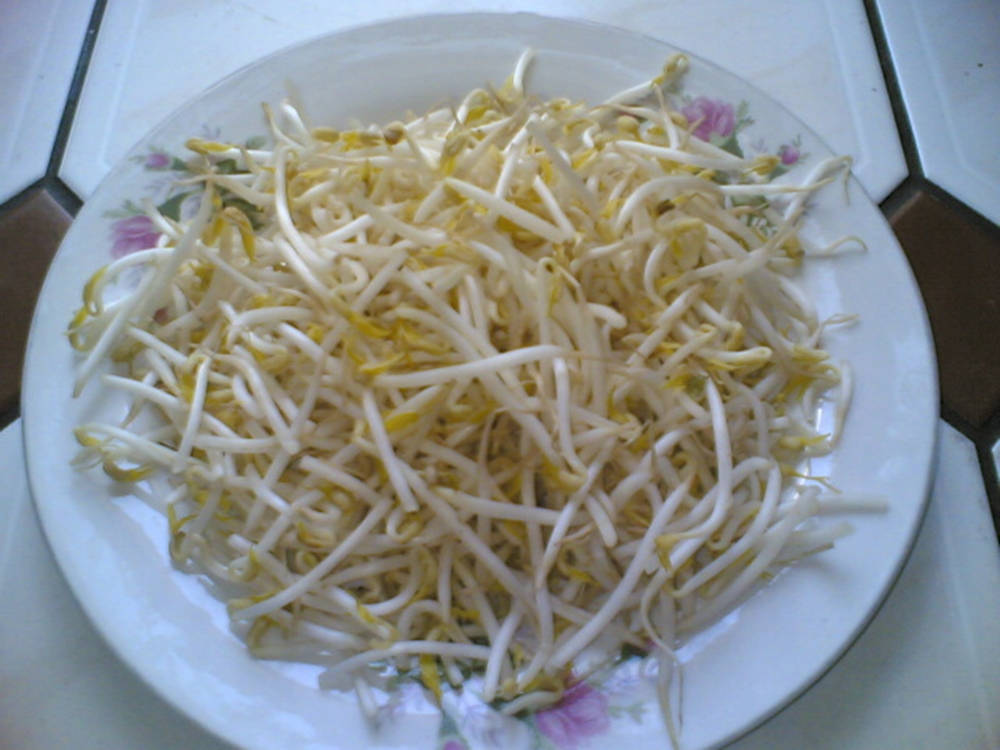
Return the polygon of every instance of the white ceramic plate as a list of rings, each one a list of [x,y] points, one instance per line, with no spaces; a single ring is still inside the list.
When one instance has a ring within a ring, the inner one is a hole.
[[[98,473],[77,473],[68,464],[76,449],[71,428],[94,413],[116,408],[96,387],[71,400],[74,359],[63,333],[79,301],[82,282],[111,256],[144,245],[149,228],[127,201],[181,204],[172,158],[192,134],[243,140],[266,133],[258,103],[282,99],[291,81],[314,122],[387,121],[446,101],[488,81],[501,83],[525,46],[540,52],[527,84],[534,93],[597,100],[655,75],[673,48],[653,39],[597,25],[525,15],[461,15],[406,19],[334,34],[273,55],[227,78],[163,122],[113,170],[73,222],[41,292],[28,348],[23,391],[23,416],[30,482],[44,528],[59,564],[91,620],[121,657],[170,702],[214,733],[239,745],[253,748],[468,747],[666,747],[667,740],[645,668],[637,661],[578,691],[555,710],[525,720],[501,718],[470,696],[447,698],[445,718],[411,685],[392,695],[377,728],[365,723],[351,694],[318,691],[309,668],[257,662],[228,631],[223,607],[206,593],[195,578],[173,571],[167,560],[165,522],[134,497],[119,495]],[[824,190],[810,211],[805,232],[819,243],[850,233],[864,238],[870,251],[808,264],[802,280],[823,313],[858,312],[861,324],[829,335],[828,349],[854,363],[856,395],[841,446],[821,468],[843,490],[882,494],[891,503],[888,513],[855,519],[856,532],[829,551],[787,571],[716,626],[684,646],[684,747],[711,747],[733,739],[779,709],[818,678],[853,641],[886,595],[910,548],[925,505],[937,410],[935,366],[925,313],[905,258],[881,215],[853,179],[844,190]],[[780,154],[794,175],[831,153],[805,125],[742,80],[695,59],[678,97],[710,114],[703,134],[730,148]]]

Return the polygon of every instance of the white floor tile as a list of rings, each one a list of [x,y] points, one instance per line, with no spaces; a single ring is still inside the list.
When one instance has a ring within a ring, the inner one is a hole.
[[[0,203],[43,176],[47,166],[93,5],[92,0],[4,0],[0,6],[0,97]]]
[[[1000,559],[974,445],[951,427],[941,422],[935,480],[928,511],[909,560],[885,604],[855,644],[829,672],[792,705],[729,750],[767,750],[778,747],[807,747],[813,750],[879,750],[890,747],[912,750],[1000,748],[1000,618]]]
[[[854,155],[856,173],[873,199],[881,200],[906,176],[906,169],[861,0],[755,0],[737,3],[726,0],[648,2],[643,0],[609,3],[602,0],[470,0],[461,6],[467,11],[528,10],[549,15],[581,18],[617,25],[665,39],[741,74],[790,108],[823,136],[835,151]],[[85,198],[117,159],[162,117],[224,75],[282,46],[341,28],[407,14],[448,11],[455,6],[443,0],[371,0],[361,3],[328,4],[315,0],[292,4],[279,0],[171,0],[109,0],[60,176]]]
[[[876,0],[924,172],[928,178],[993,221],[1000,224],[1000,109],[1000,7],[995,0]]]
[[[165,704],[114,655],[90,623],[67,586],[44,539],[29,494],[24,466],[20,419],[0,432],[0,470],[4,479],[4,498],[0,505],[0,587],[7,614],[0,632],[0,707],[0,745],[6,750],[46,750],[64,748],[115,750],[185,748],[191,750],[222,750],[226,747]]]

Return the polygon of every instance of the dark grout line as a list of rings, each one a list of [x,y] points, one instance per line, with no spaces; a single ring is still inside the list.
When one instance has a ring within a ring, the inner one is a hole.
[[[926,191],[960,213],[963,218],[989,232],[998,232],[997,225],[925,177],[921,164],[914,134],[906,110],[901,90],[875,0],[864,0],[864,5],[880,65],[887,89],[891,106],[910,176],[880,204],[887,213],[902,204],[893,202],[902,188],[909,191],[907,197],[918,189]]]
[[[995,532],[1000,543],[1000,481],[997,474],[997,467],[990,446],[979,442],[976,446],[981,472],[983,477],[985,490],[992,517]]]
[[[1000,409],[986,421],[982,429],[985,439],[992,445],[996,443],[1000,438]]]
[[[875,0],[864,0],[864,6],[884,80],[886,84],[890,103],[910,177],[922,176],[923,172],[914,135],[905,106],[900,85],[890,53],[888,43]]]
[[[4,429],[20,417],[19,398],[15,398],[12,406],[0,414],[0,430]]]
[[[917,192],[924,191],[953,209],[965,220],[996,238],[1000,247],[1000,232],[995,224],[927,179],[924,174],[915,137],[905,106],[901,88],[890,52],[887,38],[875,0],[863,0],[865,10],[882,72],[909,173],[909,177],[879,204],[887,220]],[[942,402],[940,406],[940,417],[971,441],[976,449],[981,475],[989,502],[995,532],[1000,542],[1000,487],[991,448],[1000,437],[1000,411],[994,414],[982,429],[970,424]]]
[[[74,216],[83,202],[58,177],[58,170],[63,157],[80,95],[106,6],[108,0],[95,0],[94,5],[71,82],[48,162],[43,176],[0,204],[0,216],[5,214],[28,199],[37,189],[44,189],[66,210]]]
[[[919,179],[911,176],[906,178],[887,196],[880,202],[879,207],[885,216],[887,220],[891,220],[894,214],[900,209],[919,191]]]
[[[59,178],[58,173],[66,147],[82,89],[108,0],[95,0],[57,130],[52,150],[43,176],[0,205],[0,216],[4,216],[12,209],[26,201],[40,190],[44,191],[71,215],[75,216],[82,205],[82,200]],[[11,404],[0,404],[0,429],[5,428],[20,417],[20,393]]]
[[[997,467],[992,455],[992,447],[1000,435],[1000,412],[994,415],[984,427],[977,427],[969,423],[942,402],[940,409],[941,418],[965,437],[974,445],[996,535],[1000,543],[1000,481],[997,474]]]
[[[24,188],[20,191],[9,198],[0,205],[0,215],[2,215],[28,200],[39,188],[44,188],[46,178],[42,177]]]
[[[96,42],[107,0],[96,0],[94,6],[71,83],[46,172],[46,179],[56,177],[64,154],[82,89]]]
[[[52,176],[44,182],[46,182],[45,187],[46,192],[65,210],[72,216],[76,216],[84,202],[57,176]]]
[[[921,163],[914,133],[906,109],[901,89],[889,48],[888,42],[875,0],[863,0],[864,5],[890,102],[910,176],[900,187],[907,187],[907,182],[912,181],[909,190],[920,189],[925,190],[961,213],[964,218],[990,232],[997,232],[997,225],[937,185],[926,178]],[[881,205],[892,199],[899,187]]]
[[[983,430],[969,422],[962,417],[947,404],[943,401],[939,404],[940,414],[940,418],[971,441],[978,444],[984,437]]]

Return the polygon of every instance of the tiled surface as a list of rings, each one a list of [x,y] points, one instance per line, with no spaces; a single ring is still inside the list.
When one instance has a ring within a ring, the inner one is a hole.
[[[992,534],[973,445],[944,423],[940,427],[936,478],[928,513],[908,563],[883,608],[849,651],[815,686],[777,715],[728,750],[771,750],[775,748],[809,748],[813,750],[883,750],[888,747],[925,750],[997,748],[1000,741],[1000,618],[1000,560]],[[0,528],[17,531],[0,540],[0,592],[7,611],[20,613],[5,624],[5,637],[0,640],[0,684],[7,686],[0,696],[0,734],[5,750],[45,750],[70,747],[109,750],[222,750],[224,746],[173,710],[123,666],[100,639],[73,598],[44,543],[29,500],[22,462],[19,421],[0,434],[0,471],[6,479],[8,501],[0,505]]]
[[[4,501],[0,503],[0,554],[0,590],[4,598],[4,612],[17,614],[5,618],[0,645],[0,740],[3,750],[168,750],[221,750],[226,746],[209,740],[204,732],[166,705],[119,660],[92,627],[64,581],[45,542],[30,500],[24,466],[20,420],[0,432],[0,470],[4,479]],[[122,721],[123,716],[135,717],[136,721]]]
[[[914,552],[886,605],[845,658],[799,700],[729,750],[776,748],[1000,748],[1000,563],[974,446],[952,428],[942,425],[932,501]],[[0,600],[9,616],[0,631],[0,746],[14,750],[46,750],[57,747],[221,750],[222,746],[163,703],[115,658],[90,626],[56,569],[29,506],[18,423],[0,433],[0,472],[5,478],[4,502],[0,503]],[[673,41],[746,76],[816,127],[834,149],[855,154],[860,179],[874,198],[881,199],[907,174],[860,0],[702,0],[628,0],[614,4],[596,0],[470,1],[465,10],[532,10],[623,25]],[[288,7],[283,0],[109,0],[63,173],[84,198],[116,157],[163,115],[225,73],[275,48],[339,27],[398,15],[448,9],[442,0],[334,4],[309,0]],[[894,61],[908,109],[937,96],[929,112],[947,124],[949,142],[918,137],[921,160],[932,180],[996,222],[999,146],[996,133],[998,94],[995,2],[871,0],[885,19],[889,44],[912,36],[919,64],[914,78],[905,54]],[[1000,274],[991,261],[1000,251],[1000,229],[970,219],[962,207],[921,194],[892,215],[929,307],[940,361],[943,400],[989,457],[1000,463],[1000,368],[995,340]],[[88,0],[0,0],[0,116],[0,202],[43,174],[92,2]],[[6,263],[0,277],[0,415],[9,409],[20,375],[21,348],[38,282],[69,218],[45,192],[0,206],[0,249]],[[988,182],[964,193],[940,167],[949,163]],[[941,56],[941,42],[949,43],[952,57]],[[907,182],[907,192],[923,184],[918,177]],[[183,50],[165,39],[183,37]],[[985,121],[970,139],[962,134]],[[738,38],[719,29],[739,28]]]
[[[0,93],[0,171],[0,204],[43,176],[47,167],[69,87],[93,5],[89,0],[3,0],[0,4]]]
[[[19,389],[24,346],[35,301],[50,260],[70,222],[70,216],[43,190],[37,189],[0,215],[0,251],[4,259],[4,269],[0,276],[0,385],[0,414],[14,407]]]
[[[1000,408],[1000,349],[995,335],[1000,318],[1000,233],[971,222],[953,207],[922,191],[914,194],[891,218],[891,223],[911,263],[928,309],[937,352],[942,401],[970,424],[980,426]]]
[[[1000,9],[995,0],[876,0],[925,175],[941,187],[1000,225],[1000,130],[996,129],[1000,116]]]
[[[939,433],[937,470],[927,515],[911,556],[881,611],[839,663],[793,705],[728,750],[771,750],[775,748],[806,748],[822,750],[905,748],[909,750],[987,750],[1000,748],[1000,618],[1000,563],[974,446],[958,432],[942,423]],[[961,574],[976,571],[975,581]]]
[[[665,39],[736,71],[785,104],[820,133],[836,152],[854,155],[856,173],[870,195],[881,201],[906,175],[906,168],[861,0],[702,0],[698,2],[631,0],[613,3],[599,0],[470,0],[461,5],[463,11],[530,11],[547,15],[582,18],[621,26]],[[329,4],[313,0],[293,4],[278,0],[238,3],[233,0],[108,0],[60,175],[84,199],[110,167],[148,130],[171,111],[226,74],[266,54],[294,42],[345,27],[410,14],[453,11],[456,6],[444,0],[370,0],[366,2]],[[739,28],[739,38],[718,31],[723,28]],[[183,39],[183,54],[178,54],[178,39]]]

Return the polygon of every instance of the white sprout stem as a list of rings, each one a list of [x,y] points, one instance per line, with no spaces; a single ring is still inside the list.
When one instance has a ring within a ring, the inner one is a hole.
[[[200,426],[207,388],[208,376],[210,371],[211,359],[207,357],[199,364],[195,378],[195,383],[186,422],[180,443],[177,449],[177,455],[174,465],[174,471],[180,471],[190,453]]]
[[[563,694],[553,691],[537,690],[519,696],[501,706],[498,710],[502,715],[515,716],[527,712],[534,712],[554,704],[560,700]]]
[[[718,169],[729,170],[750,165],[746,160],[733,157],[727,158],[715,158],[691,153],[681,149],[663,147],[637,141],[624,140],[616,143],[616,148],[629,152],[672,161],[678,163],[697,166],[707,169]]]
[[[138,460],[153,462],[161,466],[173,468],[177,455],[176,451],[165,447],[151,440],[144,438],[125,429],[98,423],[86,423],[77,429],[85,433],[102,434],[119,441],[130,448]],[[189,458],[186,463],[191,463],[195,460]]]
[[[274,199],[273,204],[280,229],[291,245],[308,265],[315,266],[322,264],[321,259],[309,245],[302,234],[296,227],[289,212],[288,201],[286,193],[286,174],[285,169],[287,148],[279,147],[275,152],[274,166],[275,170],[274,191]]]
[[[306,574],[301,577],[292,585],[262,601],[237,611],[235,616],[242,620],[251,620],[283,607],[314,586],[359,544],[388,512],[391,506],[390,500],[382,499],[372,508],[358,526],[318,564]]]
[[[517,59],[511,78],[511,83],[515,92],[523,95],[524,89],[524,79],[527,71],[535,57],[535,52],[530,48],[526,48]]]
[[[482,358],[475,361],[414,372],[397,374],[382,374],[375,377],[375,384],[384,388],[410,388],[421,387],[470,378],[481,378],[487,374],[495,374],[501,370],[555,357],[564,352],[561,348],[553,345],[536,345]]]
[[[527,230],[551,242],[561,242],[570,239],[568,234],[534,214],[467,182],[453,178],[446,178],[445,184],[463,196],[480,204]]]
[[[374,219],[368,213],[354,218],[345,224],[319,237],[318,240],[320,244],[326,246],[333,243],[339,243],[353,238],[374,225]]]
[[[556,651],[550,661],[551,668],[558,669],[566,665],[604,629],[618,613],[632,592],[642,573],[648,558],[652,553],[657,536],[669,520],[675,506],[690,489],[690,479],[674,490],[653,518],[643,535],[636,553],[618,584],[601,607],[584,626]]]
[[[490,649],[484,646],[433,641],[400,641],[384,649],[374,649],[349,657],[330,669],[320,677],[321,686],[335,684],[340,675],[352,673],[356,670],[369,664],[395,656],[427,654],[439,656],[449,656],[455,658],[485,661],[489,658]]]
[[[419,508],[412,491],[403,474],[400,462],[396,457],[377,406],[374,395],[370,389],[365,389],[362,400],[364,412],[375,444],[379,452],[379,456],[384,466],[401,505],[408,512],[414,512]]]
[[[384,226],[394,233],[419,245],[435,246],[447,241],[447,234],[440,230],[424,230],[406,223],[398,219],[391,214],[377,206],[369,200],[360,196],[356,196],[353,201],[364,211],[373,218],[376,225]]]
[[[133,294],[116,312],[112,320],[102,332],[100,337],[80,367],[74,385],[74,395],[79,395],[87,381],[113,344],[116,337],[129,321],[129,316],[139,308],[145,296],[154,288],[157,278],[156,271],[150,270],[140,283]]]
[[[596,198],[576,171],[572,167],[563,154],[546,134],[538,119],[530,117],[524,125],[538,144],[542,146],[555,168],[582,201],[588,210],[594,213],[598,212],[599,208]]]
[[[773,518],[778,502],[781,490],[781,476],[780,469],[776,464],[771,467],[768,477],[763,502],[749,527],[739,540],[709,564],[693,575],[675,594],[679,597],[686,596],[725,569],[742,554],[756,544]]]
[[[495,698],[500,678],[500,671],[516,629],[520,623],[523,616],[523,610],[516,605],[504,620],[491,647],[491,651],[485,669],[482,692],[484,701],[489,702]]]
[[[531,603],[525,590],[525,586],[468,525],[460,521],[455,513],[445,501],[439,498],[425,486],[420,478],[411,470],[404,468],[416,494],[421,498],[459,539],[465,546],[494,576],[501,585],[512,595],[530,608]]]
[[[500,520],[513,520],[528,523],[552,526],[556,524],[560,516],[559,512],[544,508],[525,507],[509,503],[489,500],[446,487],[437,487],[433,489],[445,499],[454,505],[460,510],[468,511],[482,517]]]
[[[744,594],[776,558],[790,535],[798,524],[813,512],[814,504],[801,501],[763,537],[763,544],[754,560],[741,571],[724,590],[720,592],[702,609],[684,623],[683,627],[688,630],[696,628],[712,620]]]
[[[654,196],[660,197],[667,193],[675,195],[682,190],[690,190],[711,193],[718,193],[721,187],[703,178],[690,176],[666,176],[649,180],[633,191],[622,205],[614,224],[614,231],[619,234],[624,230],[627,223],[642,202]]]

